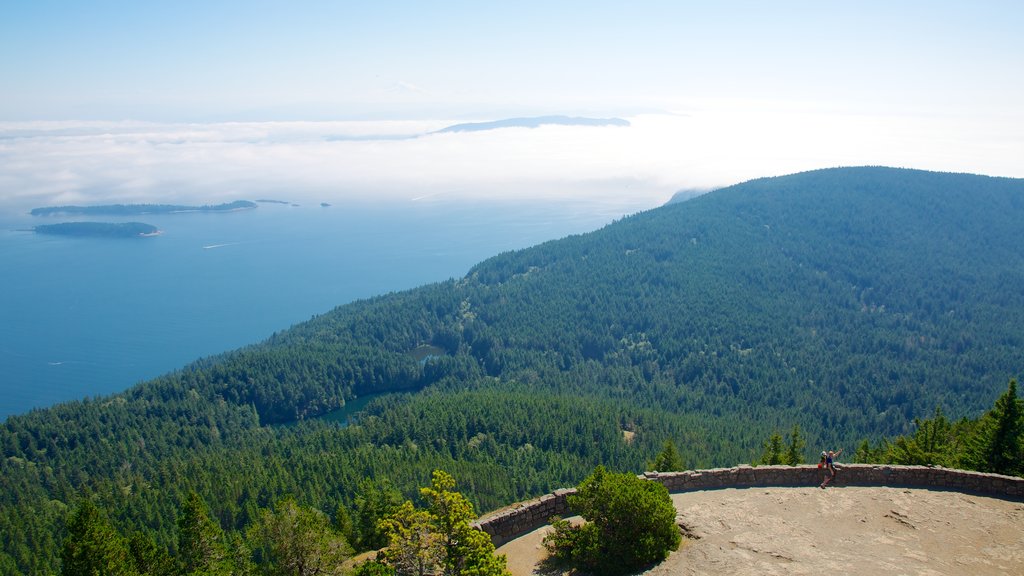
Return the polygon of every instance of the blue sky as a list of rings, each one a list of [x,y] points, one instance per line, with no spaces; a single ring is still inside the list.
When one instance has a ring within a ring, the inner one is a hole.
[[[164,199],[172,188],[180,196],[244,195],[255,187],[294,184],[311,194],[334,190],[407,191],[411,199],[433,194],[524,194],[603,194],[622,185],[654,206],[680,188],[721,186],[753,177],[828,166],[870,163],[1024,177],[1024,4],[1017,2],[372,2],[86,1],[6,0],[0,24],[0,197],[20,203]],[[402,141],[336,142],[335,135],[418,134],[456,122],[543,114],[615,116],[631,119],[631,129],[548,129]]]
[[[920,109],[971,114],[981,108],[1012,108],[1024,99],[1024,39],[1024,8],[1017,2],[441,2],[9,1],[0,20],[0,70],[4,79],[0,94],[1,119],[276,120],[473,114],[477,111],[562,111],[570,108],[618,113],[676,107],[699,98],[747,98],[824,103],[842,109],[903,112]]]

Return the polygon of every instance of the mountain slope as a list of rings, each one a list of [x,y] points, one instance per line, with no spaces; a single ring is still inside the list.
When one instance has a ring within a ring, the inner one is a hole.
[[[0,531],[8,535],[0,561],[0,574],[53,570],[66,506],[86,491],[105,504],[123,530],[142,530],[173,546],[175,510],[190,489],[202,493],[225,528],[240,529],[262,508],[288,492],[327,511],[352,503],[360,478],[388,479],[410,495],[440,466],[469,484],[469,495],[484,509],[575,483],[597,463],[638,472],[668,438],[674,439],[688,466],[703,467],[751,460],[769,433],[800,424],[811,446],[833,446],[908,431],[913,417],[930,415],[937,404],[953,417],[978,415],[1021,370],[1024,269],[1024,181],[884,168],[844,168],[752,181],[623,219],[601,230],[497,256],[478,265],[464,278],[346,305],[269,338],[265,343],[210,358],[112,397],[70,403],[8,419],[1,428]],[[416,393],[378,397],[357,424],[344,428],[314,418],[358,397],[398,391]]]
[[[1021,181],[876,168],[821,171],[751,182],[636,216],[586,237],[557,242],[486,262],[470,275],[509,294],[484,317],[497,332],[516,332],[525,315],[531,326],[549,327],[539,347],[606,361],[621,350],[621,341],[645,338],[658,370],[672,374],[680,388],[702,383],[707,394],[739,397],[745,406],[775,403],[801,389],[811,390],[819,401],[794,408],[823,414],[850,411],[850,417],[861,416],[860,433],[897,432],[906,419],[940,403],[959,411],[977,411],[1020,367],[1020,323],[1024,309],[1024,241],[1016,229],[1024,208]],[[523,272],[532,275],[526,280],[510,281]],[[560,316],[558,323],[540,320]]]

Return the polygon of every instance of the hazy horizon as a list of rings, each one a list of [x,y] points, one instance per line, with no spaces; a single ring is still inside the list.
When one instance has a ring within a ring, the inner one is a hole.
[[[939,138],[926,118],[891,118],[776,109],[763,114],[718,104],[686,113],[628,116],[629,126],[549,126],[438,134],[433,132],[456,120],[208,123],[204,124],[134,122],[0,122],[1,210],[22,212],[36,206],[109,203],[204,203],[271,197],[297,202],[394,201],[462,200],[537,201],[546,199],[650,207],[665,203],[677,190],[707,190],[755,178],[837,166],[878,165],[1015,177],[1024,176],[1024,141],[991,138],[992,126],[976,121],[951,122]]]
[[[119,202],[207,202],[269,195],[329,202],[366,198],[410,201],[439,195],[469,199],[572,199],[603,204],[628,196],[630,205],[659,206],[677,190],[714,188],[754,178],[836,166],[879,165],[1024,178],[1024,53],[1018,32],[1024,28],[1024,6],[1014,2],[821,4],[798,9],[751,3],[525,3],[503,6],[445,3],[386,2],[369,5],[323,2],[249,4],[229,1],[156,4],[102,0],[88,5],[61,1],[22,3],[7,7],[0,33],[0,210],[22,210],[36,205]],[[549,127],[454,134],[427,134],[449,124],[551,114],[628,119],[630,127]]]

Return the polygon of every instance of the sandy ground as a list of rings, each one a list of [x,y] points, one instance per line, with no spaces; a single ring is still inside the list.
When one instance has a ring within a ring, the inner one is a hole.
[[[894,488],[839,487],[822,490],[815,487],[728,489],[672,495],[683,530],[691,536],[666,561],[645,573],[654,576],[701,575],[720,576],[853,574],[982,576],[993,575],[1024,575],[1024,503],[952,492]],[[500,547],[497,552],[506,554],[513,576],[553,575],[539,566],[547,554],[541,545],[546,526]]]

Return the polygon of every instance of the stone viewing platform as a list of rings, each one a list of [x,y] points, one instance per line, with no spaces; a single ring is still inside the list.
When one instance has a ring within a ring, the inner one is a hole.
[[[863,464],[839,464],[835,484],[827,489],[841,488],[846,486],[889,487],[904,487],[963,492],[1013,500],[1024,500],[1024,478],[936,467]],[[756,466],[742,465],[737,467],[662,473],[649,471],[643,477],[663,484],[672,493],[729,488],[772,487],[817,487],[823,479],[823,471],[815,466]],[[562,489],[529,501],[519,503],[486,515],[477,522],[478,527],[489,534],[497,546],[548,523],[551,517],[570,515],[566,497],[575,493],[576,489]]]

